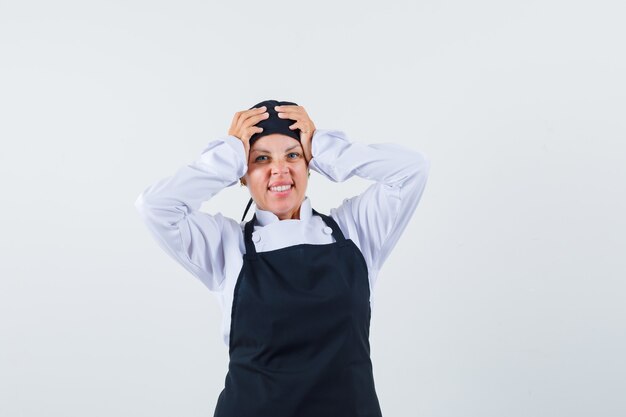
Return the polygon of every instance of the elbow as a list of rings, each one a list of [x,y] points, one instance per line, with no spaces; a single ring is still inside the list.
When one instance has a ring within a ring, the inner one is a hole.
[[[431,161],[429,156],[423,153],[416,151],[406,155],[411,158],[407,168],[406,173],[402,182],[402,187],[408,190],[418,191],[424,187],[429,175]]]
[[[143,213],[145,206],[144,198],[142,192],[136,199],[134,203],[135,208],[140,214]]]
[[[430,156],[422,152],[417,151],[413,151],[410,155],[411,159],[410,168],[411,166],[410,172],[411,170],[410,177],[420,177],[427,178],[429,173],[431,164],[431,160]]]
[[[146,219],[150,217],[151,209],[151,205],[147,198],[145,190],[144,192],[140,193],[138,197],[135,199],[134,204],[136,210],[142,218]]]
[[[177,225],[190,211],[188,207],[184,205],[167,205],[165,200],[156,195],[151,195],[149,188],[140,194],[136,199],[134,203],[135,208],[142,220],[148,224],[164,226],[168,227],[172,226],[177,227]]]
[[[145,194],[144,192],[143,192],[139,194],[134,203],[134,205],[136,209],[139,213],[143,213],[144,212],[146,207]]]

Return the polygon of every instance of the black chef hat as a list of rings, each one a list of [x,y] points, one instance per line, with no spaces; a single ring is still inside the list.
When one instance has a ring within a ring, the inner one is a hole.
[[[297,121],[285,118],[279,118],[278,113],[274,108],[275,106],[288,105],[297,105],[296,103],[287,101],[265,100],[251,107],[250,109],[266,106],[266,110],[270,116],[254,125],[263,128],[263,131],[252,135],[249,140],[250,150],[254,142],[261,137],[266,135],[279,133],[293,138],[300,142],[300,128],[292,129],[288,128]],[[241,221],[243,221],[254,199],[250,198],[249,202],[248,202]]]
[[[285,101],[269,100],[265,100],[251,107],[250,109],[266,106],[266,110],[269,114],[268,118],[260,121],[255,126],[263,128],[263,131],[254,134],[250,137],[249,144],[251,149],[254,142],[261,137],[266,135],[278,133],[289,136],[299,141],[300,141],[300,129],[291,129],[288,127],[295,123],[295,120],[284,118],[279,118],[278,113],[274,108],[275,106],[288,105],[297,105],[296,103]]]

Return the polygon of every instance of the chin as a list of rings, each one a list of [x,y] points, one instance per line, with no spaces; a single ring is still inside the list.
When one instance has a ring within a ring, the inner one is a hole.
[[[273,205],[271,206],[270,207],[270,211],[277,215],[282,214],[286,214],[298,208],[290,206],[288,207],[280,205]]]
[[[271,204],[267,207],[269,207],[269,211],[270,211],[274,214],[279,217],[295,211],[298,209],[298,205],[290,204],[289,205],[285,204],[286,205],[280,204]]]

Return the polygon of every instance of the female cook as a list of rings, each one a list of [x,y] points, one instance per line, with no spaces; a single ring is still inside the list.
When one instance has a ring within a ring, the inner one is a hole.
[[[414,213],[425,187],[431,160],[424,154],[392,143],[366,145],[350,141],[342,131],[316,129],[304,108],[292,102],[266,100],[245,111],[236,112],[227,135],[209,142],[197,160],[145,189],[136,200],[136,206],[143,220],[161,247],[204,284],[220,301],[223,313],[221,332],[230,357],[224,388],[219,396],[214,417],[378,417],[382,416],[375,388],[370,357],[369,333],[374,285],[379,271]],[[362,194],[346,199],[327,215],[317,212],[306,193],[310,168],[334,182],[345,181],[354,175],[374,181]],[[251,220],[239,222],[220,213],[210,214],[199,211],[202,203],[239,180],[247,187],[255,204],[255,214]]]

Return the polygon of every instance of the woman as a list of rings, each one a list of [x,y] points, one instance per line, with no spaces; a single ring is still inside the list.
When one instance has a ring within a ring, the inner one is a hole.
[[[370,359],[369,330],[373,302],[372,292],[378,272],[398,240],[415,210],[425,187],[430,161],[424,154],[395,144],[363,144],[351,142],[342,131],[317,129],[303,107],[291,102],[268,100],[235,114],[228,135],[210,142],[197,160],[144,190],[137,199],[136,206],[149,229],[163,249],[206,285],[220,299],[223,315],[221,330],[224,342],[229,348],[229,369],[213,417],[328,417],[381,416]],[[334,182],[344,181],[354,175],[375,181],[363,193],[348,199],[325,215],[314,210],[306,193],[310,168]],[[255,214],[249,222],[239,222],[220,213],[210,214],[199,211],[201,204],[226,187],[234,185],[238,179],[247,187],[255,204]]]

